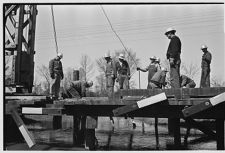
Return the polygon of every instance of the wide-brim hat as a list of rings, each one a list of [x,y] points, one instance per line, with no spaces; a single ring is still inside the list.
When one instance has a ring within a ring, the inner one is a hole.
[[[209,48],[205,45],[202,45],[201,47],[201,51],[203,49]]]
[[[152,56],[148,59],[152,60],[156,60],[156,56]]]
[[[165,35],[166,35],[171,32],[175,33],[177,31],[173,28],[171,27],[166,30]]]
[[[110,54],[108,53],[106,54],[105,54],[104,58],[111,58]]]
[[[124,61],[125,57],[124,54],[120,54],[119,57],[119,59],[123,59]]]

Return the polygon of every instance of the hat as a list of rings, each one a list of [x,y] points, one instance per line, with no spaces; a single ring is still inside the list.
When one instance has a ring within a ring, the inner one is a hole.
[[[61,53],[59,53],[56,55],[62,59],[63,58],[63,54]]]
[[[167,72],[168,72],[167,68],[163,67],[162,66],[161,70]]]
[[[166,35],[171,32],[175,32],[174,33],[177,31],[173,28],[171,27],[167,29],[165,33],[165,35]]]
[[[160,58],[157,57],[155,61],[160,63]]]
[[[153,56],[149,58],[152,60],[156,60],[156,56]]]
[[[104,57],[105,58],[109,57],[110,59],[110,56],[111,58],[110,53],[106,53]]]
[[[207,48],[209,48],[205,45],[202,45],[201,48],[201,50]]]
[[[119,57],[119,59],[123,59],[124,61],[125,57],[124,54],[120,54]]]

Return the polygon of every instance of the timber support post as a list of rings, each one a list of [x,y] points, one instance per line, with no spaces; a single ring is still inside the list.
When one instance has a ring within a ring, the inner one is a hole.
[[[224,129],[225,131],[224,127],[224,123],[225,119],[221,118],[217,118],[219,119],[216,119],[216,136],[217,146],[217,150],[224,150],[225,148],[225,140],[224,133],[225,135]]]

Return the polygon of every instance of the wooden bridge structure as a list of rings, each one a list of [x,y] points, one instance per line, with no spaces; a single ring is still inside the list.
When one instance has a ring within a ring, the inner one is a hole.
[[[181,145],[180,124],[180,118],[185,119],[186,122],[192,126],[199,129],[203,132],[216,140],[218,150],[224,150],[225,142],[224,136],[225,106],[225,87],[215,87],[213,88],[194,88],[190,89],[186,88],[170,89],[138,89],[120,90],[116,92],[113,97],[88,97],[57,100],[52,101],[45,96],[36,96],[32,95],[28,96],[18,95],[5,95],[5,105],[4,109],[5,115],[11,115],[16,123],[28,145],[31,147],[35,144],[35,140],[29,132],[20,117],[21,114],[53,115],[56,116],[54,122],[59,126],[55,121],[60,120],[60,116],[64,114],[73,116],[74,125],[73,132],[73,136],[74,144],[85,142],[86,147],[90,149],[90,150],[95,149],[95,128],[97,128],[97,120],[98,116],[120,116],[129,117],[172,118],[174,126],[173,136],[174,138],[174,146],[179,150]],[[216,126],[216,130],[214,131],[208,127],[203,126],[193,119],[215,119]],[[166,98],[161,99],[160,94],[164,94]],[[145,100],[141,107],[139,103]],[[154,99],[157,94],[159,97]]]

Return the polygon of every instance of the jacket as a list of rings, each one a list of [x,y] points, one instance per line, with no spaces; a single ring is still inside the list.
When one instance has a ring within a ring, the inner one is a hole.
[[[106,77],[109,76],[113,76],[115,79],[117,76],[116,71],[116,67],[113,61],[112,60],[106,63]]]
[[[212,60],[212,56],[210,52],[208,51],[204,53],[202,57],[202,61],[201,66],[203,68],[208,67],[206,68],[210,68],[211,60]]]
[[[127,61],[124,60],[122,63],[122,64],[121,66],[119,61],[116,62],[116,70],[118,73],[118,75],[125,75],[130,76],[130,69],[128,64]]]
[[[167,56],[167,59],[172,58],[176,59],[180,59],[181,47],[181,42],[179,38],[180,37],[177,37],[176,35],[172,37],[169,44],[166,56]]]
[[[195,81],[192,80],[192,79],[184,75],[181,75],[181,87],[185,86],[190,83]]]
[[[55,57],[54,59],[50,60],[49,65],[49,71],[51,76],[55,76],[53,75],[56,74],[56,73],[61,75],[61,76],[63,80],[64,75],[63,72],[62,65],[61,61],[56,59]]]
[[[151,82],[155,84],[161,88],[163,86],[161,85],[166,85],[165,78],[166,80],[166,72],[161,70],[160,70],[156,72],[151,79],[150,83]]]

